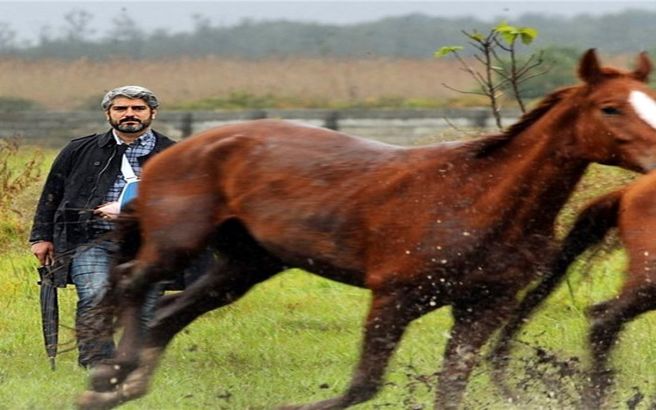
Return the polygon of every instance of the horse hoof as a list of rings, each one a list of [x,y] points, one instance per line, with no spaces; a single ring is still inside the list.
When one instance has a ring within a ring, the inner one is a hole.
[[[92,369],[90,377],[91,381],[91,388],[96,392],[108,392],[116,389],[119,384],[124,380],[128,372],[124,370],[122,372],[123,366],[116,364],[100,364]]]
[[[110,409],[120,404],[120,398],[118,392],[106,392],[86,391],[77,398],[75,405],[76,404],[77,409],[82,410],[105,410]]]
[[[342,397],[338,397],[336,398],[330,399],[313,403],[304,404],[298,405],[285,405],[277,408],[277,410],[335,410],[344,409],[350,406],[346,403]]]
[[[149,378],[145,368],[139,368],[128,375],[120,387],[121,392],[124,400],[133,400],[142,397],[148,392],[149,382]]]

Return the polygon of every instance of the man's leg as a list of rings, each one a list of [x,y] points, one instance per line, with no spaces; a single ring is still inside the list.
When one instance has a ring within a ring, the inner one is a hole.
[[[83,248],[72,258],[70,268],[70,275],[78,296],[76,315],[76,330],[78,335],[79,365],[83,367],[90,367],[102,360],[113,356],[115,348],[113,340],[99,339],[97,335],[91,334],[92,330],[81,328],[81,317],[89,313],[105,289],[111,265],[111,258],[109,245],[101,242]]]

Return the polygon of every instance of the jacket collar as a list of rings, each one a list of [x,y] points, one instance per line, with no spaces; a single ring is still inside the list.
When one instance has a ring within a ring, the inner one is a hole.
[[[110,144],[116,144],[111,129],[110,130],[106,132],[103,134],[97,134],[97,143],[99,147],[104,147]]]
[[[112,144],[116,145],[116,142],[111,129],[110,130],[106,132],[103,134],[97,134],[97,143],[99,147],[104,147],[110,144]],[[156,141],[159,140],[159,134],[155,131],[151,129],[152,132],[156,138]],[[157,147],[157,141],[156,143],[156,149]]]

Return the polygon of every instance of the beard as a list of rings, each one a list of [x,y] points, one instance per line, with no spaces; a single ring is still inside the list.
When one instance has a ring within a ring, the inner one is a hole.
[[[128,117],[118,121],[109,120],[110,125],[115,129],[122,132],[127,133],[138,133],[149,127],[152,121],[152,117],[142,121],[137,118],[132,117]],[[128,122],[132,122],[134,124],[128,124]]]

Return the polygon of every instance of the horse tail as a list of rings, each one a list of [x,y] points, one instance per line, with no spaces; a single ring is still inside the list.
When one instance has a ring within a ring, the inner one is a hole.
[[[569,266],[577,257],[587,249],[601,242],[609,230],[617,225],[620,202],[624,193],[624,188],[599,197],[589,204],[588,204],[578,216],[572,228],[564,240],[556,257],[547,265],[547,269],[538,285],[527,293],[510,319],[501,331],[500,336],[492,351],[490,358],[495,365],[497,371],[500,375],[505,369],[510,350],[510,343],[515,336],[530,316],[561,282],[567,272]]]
[[[141,242],[140,229],[141,225],[133,202],[127,205],[115,222],[115,228],[113,232],[113,240],[116,244],[118,248],[115,258],[115,266],[128,262],[136,258]]]

